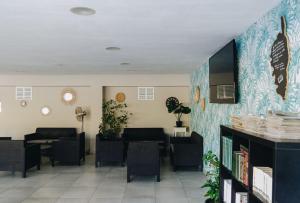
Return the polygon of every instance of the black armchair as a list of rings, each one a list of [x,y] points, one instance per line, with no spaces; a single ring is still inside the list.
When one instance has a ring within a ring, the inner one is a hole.
[[[127,158],[127,182],[131,182],[131,175],[148,175],[146,176],[156,175],[158,183],[160,180],[160,164],[159,147],[157,143],[155,142],[131,142],[129,144]]]
[[[175,137],[171,139],[171,151],[170,155],[171,157],[171,162],[173,166],[174,171],[176,171],[177,167],[190,167],[192,166],[199,167],[202,172],[203,168],[203,160],[202,162],[203,154],[203,140],[202,136],[193,131],[191,137]]]
[[[98,134],[97,136],[96,134],[96,154],[95,167],[98,167],[98,163],[99,164],[106,162],[111,162],[120,163],[123,167],[124,165],[124,144],[122,139],[121,138],[117,138],[112,140],[108,140],[103,138],[102,134]]]
[[[52,151],[53,149],[52,165],[54,166],[55,161],[57,161],[64,164],[76,165],[80,165],[81,164],[81,160],[85,161],[85,133],[81,133],[76,137],[63,137],[59,138],[59,141],[53,142],[53,146]]]
[[[12,171],[13,174],[16,170],[22,172],[22,175],[24,179],[26,176],[26,172],[27,170],[36,166],[39,171],[40,169],[40,162],[41,164],[40,155],[40,146],[36,144],[34,144],[24,145],[24,141],[18,140],[1,140],[0,143],[0,171]]]

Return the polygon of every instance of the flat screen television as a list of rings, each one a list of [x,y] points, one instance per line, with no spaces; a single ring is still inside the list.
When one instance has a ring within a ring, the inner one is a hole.
[[[212,56],[209,60],[209,74],[210,96],[210,103],[238,103],[238,80],[237,53],[235,40],[232,40],[225,46]]]

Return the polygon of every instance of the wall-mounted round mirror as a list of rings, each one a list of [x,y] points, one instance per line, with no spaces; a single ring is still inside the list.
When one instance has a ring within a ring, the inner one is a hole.
[[[62,100],[65,104],[70,105],[74,104],[76,100],[76,94],[74,90],[70,89],[65,89],[64,91],[63,89],[62,96]]]
[[[49,107],[45,106],[44,105],[41,109],[41,114],[45,116],[47,116],[51,113],[51,109]]]

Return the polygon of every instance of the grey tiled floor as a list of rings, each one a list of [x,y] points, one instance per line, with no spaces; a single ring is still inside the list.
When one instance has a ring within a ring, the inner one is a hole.
[[[173,172],[167,160],[162,163],[161,170],[161,182],[157,183],[154,177],[135,177],[131,183],[127,184],[126,179],[126,167],[112,166],[103,166],[96,169],[94,166],[94,156],[88,156],[85,164],[81,166],[55,166],[53,169],[47,162],[42,166],[41,171],[30,170],[26,179],[21,178],[21,174],[17,173],[13,176],[10,172],[0,172],[0,203],[17,203],[21,202],[28,203],[35,202],[50,203],[54,202],[63,203],[85,203],[89,202],[94,203],[197,203],[204,203],[203,195],[205,191],[200,188],[205,180],[203,173],[196,171],[183,171]]]

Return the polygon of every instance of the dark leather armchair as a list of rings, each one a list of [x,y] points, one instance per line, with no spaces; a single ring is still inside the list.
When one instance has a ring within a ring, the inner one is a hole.
[[[26,176],[26,172],[27,170],[36,166],[39,171],[40,169],[40,146],[36,144],[32,144],[24,145],[24,141],[18,140],[0,140],[0,171],[11,171],[13,172],[18,171],[22,172],[22,175],[24,179]]]
[[[156,176],[158,183],[160,180],[160,163],[159,148],[157,143],[155,142],[131,142],[129,145],[128,151],[127,162],[127,182],[131,182],[131,176],[133,175],[152,176],[150,175]]]
[[[123,133],[122,136],[125,146],[125,150],[126,152],[128,148],[128,144],[131,142],[144,141],[154,141],[158,143],[159,145],[160,150],[160,154],[164,156],[167,154],[168,138],[168,136],[164,133],[164,129],[162,128],[125,128]]]
[[[123,141],[121,138],[117,138],[113,140],[108,140],[103,138],[102,134],[98,134],[97,136],[96,134],[96,155],[95,166],[98,167],[98,164],[104,163],[104,162],[108,163],[109,162],[114,163],[112,162],[119,163],[123,166],[124,166],[124,146]]]
[[[52,165],[54,166],[55,161],[57,161],[64,164],[76,165],[80,165],[81,161],[81,160],[85,161],[85,133],[80,133],[78,136],[74,137],[63,137],[59,138],[59,141],[54,142],[53,145],[53,152]]]
[[[171,139],[171,152],[170,154],[171,158],[171,162],[173,166],[174,171],[176,171],[177,167],[190,167],[192,166],[199,167],[202,172],[203,168],[203,160],[202,162],[203,154],[203,137],[195,132],[192,132],[191,137],[175,137]]]

